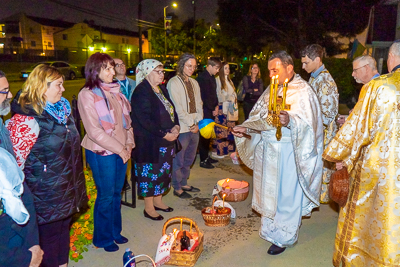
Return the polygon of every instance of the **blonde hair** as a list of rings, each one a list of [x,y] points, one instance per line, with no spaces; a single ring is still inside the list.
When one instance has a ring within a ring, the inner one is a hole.
[[[218,75],[220,79],[221,85],[221,89],[225,91],[227,91],[227,82],[229,82],[233,88],[235,88],[232,81],[231,80],[228,74],[227,79],[225,77],[225,73],[224,69],[225,65],[228,65],[228,62],[223,62],[222,61],[220,70],[218,74]]]
[[[45,107],[46,103],[46,98],[45,94],[51,83],[52,82],[62,77],[64,79],[63,74],[59,70],[54,67],[45,64],[41,64],[36,66],[29,76],[27,80],[24,84],[18,102],[21,106],[22,109],[26,111],[26,106],[31,105],[34,110],[40,115],[43,111]]]
[[[261,78],[261,74],[260,67],[258,64],[259,63],[254,63],[250,64],[249,70],[247,75],[250,76],[251,76],[252,72],[251,74],[251,71],[254,65],[257,65],[258,69],[257,77],[255,78],[259,79]]]

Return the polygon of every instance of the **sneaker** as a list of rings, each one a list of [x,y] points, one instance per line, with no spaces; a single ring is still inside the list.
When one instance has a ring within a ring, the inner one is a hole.
[[[174,189],[173,194],[174,195],[182,199],[186,199],[191,198],[193,197],[188,193],[185,191],[184,190],[181,194],[177,193]]]
[[[201,162],[200,163],[200,167],[208,169],[211,169],[216,168],[209,162],[211,161],[206,160]]]

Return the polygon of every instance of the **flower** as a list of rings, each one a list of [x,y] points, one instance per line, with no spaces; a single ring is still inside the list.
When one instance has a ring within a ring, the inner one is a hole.
[[[151,178],[152,182],[153,181],[157,180],[158,176],[155,174],[153,174]]]
[[[73,259],[74,258],[76,258],[80,255],[79,254],[75,252],[75,253],[72,254]]]
[[[162,167],[162,168],[167,170],[168,169],[170,168],[170,164],[169,166],[168,162],[165,162]]]
[[[84,217],[85,220],[88,220],[90,218],[90,214],[85,214]]]

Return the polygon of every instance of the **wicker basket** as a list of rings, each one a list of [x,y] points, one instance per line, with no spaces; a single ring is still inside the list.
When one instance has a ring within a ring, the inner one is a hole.
[[[195,221],[189,218],[185,217],[172,217],[166,221],[163,227],[162,234],[163,235],[167,234],[166,233],[166,229],[171,222],[174,221],[179,221],[182,219],[183,221],[187,221],[192,223],[194,228],[198,234],[198,240],[199,244],[198,245],[194,250],[195,251],[177,251],[171,250],[170,255],[170,259],[166,264],[165,262],[166,265],[185,266],[194,266],[199,257],[203,250],[203,234],[199,229]]]
[[[229,208],[224,208],[229,210],[229,212],[227,213],[220,214],[216,213],[210,214],[212,213],[207,213],[205,212],[207,208],[207,207],[202,209],[202,215],[206,225],[208,226],[215,227],[219,227],[228,225],[230,221],[231,213],[231,209]],[[214,203],[217,198],[217,196],[215,196],[213,200],[212,205],[211,207],[214,208]]]
[[[249,185],[246,181],[247,185],[247,186],[243,188],[235,189],[230,188],[228,189],[224,188],[218,193],[221,199],[222,197],[223,199],[223,195],[226,194],[225,201],[230,202],[238,202],[243,201],[248,197],[249,191]],[[219,185],[223,186],[222,185],[226,179],[225,179],[218,181]]]

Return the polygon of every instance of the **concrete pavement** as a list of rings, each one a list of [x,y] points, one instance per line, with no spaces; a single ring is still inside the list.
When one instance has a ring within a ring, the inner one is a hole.
[[[83,259],[77,263],[70,261],[69,266],[76,267],[99,267],[122,266],[122,256],[126,248],[131,248],[135,255],[146,254],[154,259],[158,242],[161,237],[164,223],[168,218],[176,216],[185,216],[194,219],[204,234],[204,249],[195,267],[210,267],[263,266],[268,267],[272,266],[287,267],[291,266],[318,267],[332,266],[332,257],[338,214],[335,210],[328,205],[322,205],[318,210],[314,211],[310,219],[303,219],[298,242],[293,248],[288,248],[283,254],[276,256],[271,256],[267,254],[270,243],[260,238],[258,232],[260,225],[260,216],[251,210],[252,186],[252,171],[242,165],[234,165],[230,158],[226,158],[215,164],[216,168],[209,170],[200,168],[198,158],[193,166],[189,184],[201,189],[200,193],[192,194],[194,199],[184,200],[173,195],[171,190],[164,198],[165,203],[175,209],[173,213],[161,213],[165,218],[163,222],[152,221],[143,217],[144,201],[138,199],[136,209],[122,206],[123,226],[122,234],[131,240],[126,244],[120,246],[120,250],[112,253],[90,246],[88,252],[83,253]],[[201,209],[211,205],[211,195],[213,187],[217,181],[227,177],[250,182],[250,194],[244,202],[233,202],[229,203],[236,209],[237,218],[225,227],[209,227],[205,225],[201,215]],[[136,265],[138,267],[153,266],[146,258],[141,257]],[[167,228],[167,232],[179,227],[179,223]]]

